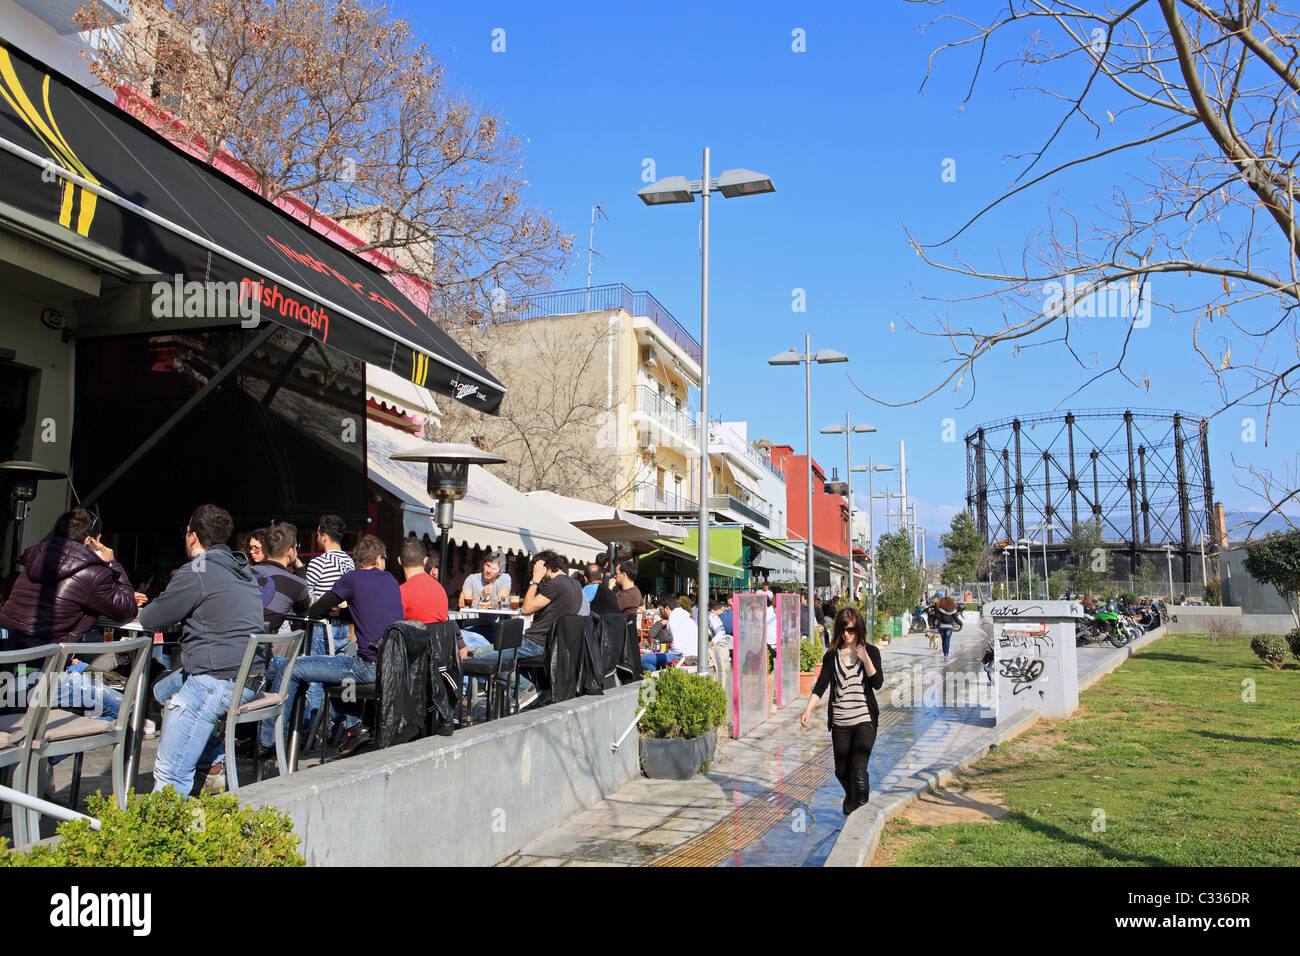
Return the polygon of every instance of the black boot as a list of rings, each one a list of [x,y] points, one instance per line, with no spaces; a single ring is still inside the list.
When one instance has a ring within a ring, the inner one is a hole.
[[[855,807],[855,792],[851,776],[846,775],[845,777],[839,779],[845,791],[845,796],[842,807],[845,816],[849,815]]]
[[[867,769],[853,771],[851,775],[853,796],[854,798],[852,808],[845,813],[850,813],[868,803],[870,792],[869,775]]]

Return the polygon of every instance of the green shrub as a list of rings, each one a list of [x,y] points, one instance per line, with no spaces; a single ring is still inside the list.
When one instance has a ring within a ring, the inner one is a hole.
[[[687,739],[700,736],[721,726],[726,718],[726,695],[721,685],[711,677],[673,666],[657,672],[643,683],[638,704],[646,708],[639,724],[641,732],[648,737],[666,739]]]
[[[61,839],[57,844],[37,846],[23,854],[8,849],[6,842],[0,839],[0,867],[39,866],[103,867],[108,866],[305,866],[288,816],[270,807],[254,809],[239,806],[235,796],[206,794],[197,799],[180,797],[171,787],[145,796],[130,796],[127,810],[120,810],[114,797],[97,794],[88,799],[88,814],[101,820],[101,831],[95,832],[85,820],[62,822],[57,829]]]
[[[1207,605],[1214,606],[1222,606],[1222,587],[1220,582],[1214,581],[1206,583],[1205,592],[1205,600]]]
[[[800,640],[800,668],[802,672],[813,672],[821,662],[826,650],[817,642],[805,637]]]
[[[1300,661],[1300,628],[1291,630],[1286,636],[1285,639],[1293,656]]]
[[[1269,667],[1276,669],[1283,669],[1288,647],[1288,640],[1280,636],[1270,635],[1257,635],[1251,639],[1251,648]]]

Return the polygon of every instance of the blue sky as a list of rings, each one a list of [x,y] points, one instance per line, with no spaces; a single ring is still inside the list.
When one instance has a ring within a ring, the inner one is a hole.
[[[896,462],[899,438],[907,440],[909,489],[932,532],[965,500],[964,433],[979,422],[1051,409],[1090,377],[1058,345],[981,360],[978,392],[944,390],[920,405],[887,409],[862,398],[845,376],[894,401],[918,396],[938,383],[947,344],[909,330],[907,320],[932,331],[941,312],[965,323],[996,321],[995,303],[935,303],[919,296],[960,297],[988,290],[926,266],[907,244],[904,225],[925,242],[944,238],[1010,183],[1022,166],[1009,156],[1035,147],[1060,114],[1060,105],[1036,92],[1011,92],[1029,81],[1010,70],[986,74],[971,101],[963,105],[972,61],[965,53],[942,59],[924,94],[918,92],[929,54],[954,28],[917,29],[934,8],[896,2],[821,4],[812,9],[757,2],[687,18],[687,7],[553,3],[418,4],[402,0],[395,4],[446,68],[452,83],[501,115],[524,144],[531,199],[575,235],[576,254],[558,288],[584,285],[590,206],[599,201],[611,220],[597,225],[594,283],[620,282],[652,292],[689,329],[699,329],[698,204],[648,209],[636,198],[645,159],[653,159],[657,174],[699,177],[702,146],[711,146],[713,172],[740,166],[770,174],[778,189],[774,195],[713,203],[711,256],[711,412],[749,422],[751,436],[804,447],[802,369],[768,367],[767,358],[813,335],[813,347],[842,350],[852,361],[813,369],[814,430],[851,416],[880,430],[854,439],[854,461]],[[1150,379],[1149,391],[1111,375],[1070,401],[1072,408],[1147,407],[1206,413],[1218,406],[1211,376],[1195,363],[1189,324],[1156,311],[1150,327],[1133,332],[1131,374]],[[1027,237],[1044,226],[1050,202],[1087,214],[1143,166],[1136,152],[1027,193],[961,239],[955,249],[988,265],[1000,255],[1018,262]],[[1241,421],[1250,411],[1220,417],[1210,428],[1216,497],[1233,509],[1258,505],[1235,485],[1231,455],[1278,469],[1295,460],[1296,414],[1275,418],[1270,445],[1244,443]],[[1133,131],[1122,118],[1095,139],[1090,129],[1073,128],[1053,155],[1060,159],[1095,150]],[[1123,331],[1119,319],[1090,321],[1078,344],[1111,356]],[[843,466],[843,440],[814,435],[814,454],[824,466]],[[997,5],[985,2],[954,8],[983,23]],[[791,312],[794,289],[805,289],[806,313]],[[1171,278],[1156,297],[1190,294]],[[795,29],[804,30],[806,53],[791,50]],[[954,419],[957,442],[943,442],[945,419]],[[941,181],[947,159],[955,161],[955,182]],[[496,29],[504,30],[505,52],[491,50]]]

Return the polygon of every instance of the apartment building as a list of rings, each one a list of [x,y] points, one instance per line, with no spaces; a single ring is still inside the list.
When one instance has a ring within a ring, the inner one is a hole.
[[[828,494],[823,489],[828,476],[814,458],[812,462],[813,482],[812,486],[814,565],[815,584],[819,587],[829,587],[837,591],[847,588],[850,556],[849,504],[843,496]],[[800,545],[807,540],[809,532],[807,519],[808,497],[808,456],[795,454],[791,445],[773,445],[771,455],[773,463],[785,475],[787,492],[787,525],[790,543]]]

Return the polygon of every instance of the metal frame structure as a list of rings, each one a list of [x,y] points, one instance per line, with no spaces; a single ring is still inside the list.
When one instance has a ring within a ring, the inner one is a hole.
[[[977,426],[965,435],[967,466],[967,507],[988,545],[1022,540],[1034,526],[1055,525],[1068,529],[1097,518],[1105,547],[1116,558],[1126,554],[1130,575],[1144,559],[1155,561],[1168,543],[1181,561],[1181,575],[1185,591],[1194,583],[1193,566],[1199,566],[1201,540],[1217,542],[1208,443],[1208,419],[1175,411],[1148,409],[1093,409],[1015,416]],[[1063,564],[1066,536],[1046,531],[1046,548],[1057,552],[1057,567]]]

